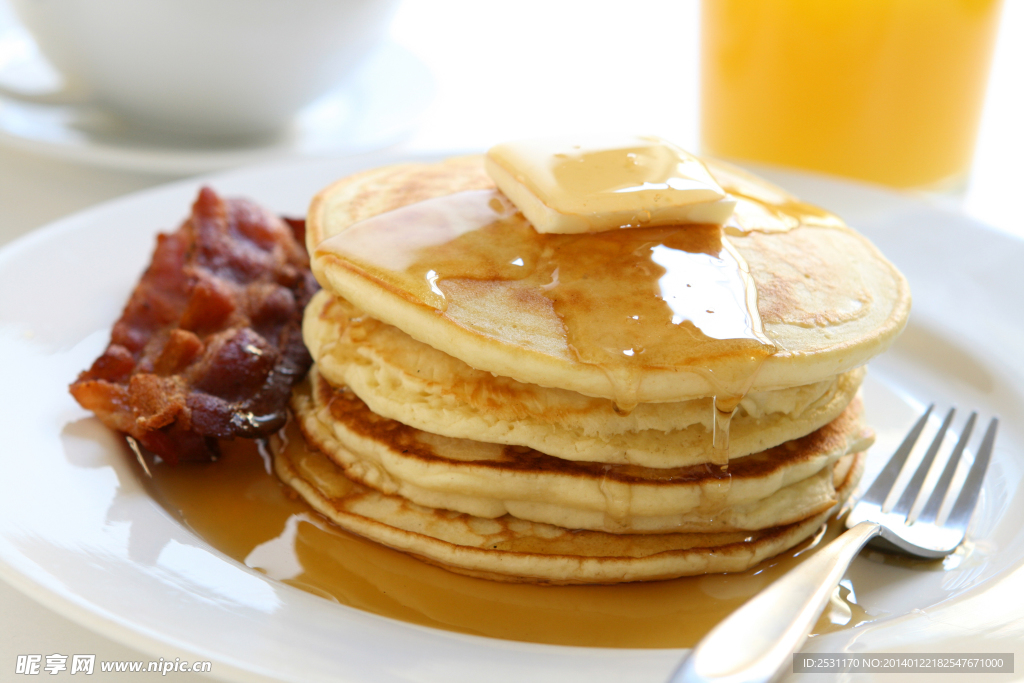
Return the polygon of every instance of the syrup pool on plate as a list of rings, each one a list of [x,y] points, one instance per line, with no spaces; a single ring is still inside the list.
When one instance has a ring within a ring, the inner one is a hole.
[[[269,461],[255,442],[238,440],[224,443],[222,458],[213,463],[184,463],[173,467],[161,461],[149,462],[151,491],[161,504],[207,542],[233,559],[283,582],[341,604],[411,623],[463,633],[520,641],[575,646],[646,648],[690,647],[735,608],[839,532],[835,521],[813,540],[745,572],[603,586],[542,586],[489,581],[455,574],[338,529],[312,509],[269,472]],[[813,632],[822,633],[872,620],[856,604],[856,585],[841,585]]]

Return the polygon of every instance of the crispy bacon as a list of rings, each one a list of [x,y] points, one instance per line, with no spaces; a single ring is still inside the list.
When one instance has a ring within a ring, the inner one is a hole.
[[[312,362],[301,338],[301,312],[316,289],[302,242],[303,221],[285,221],[246,199],[224,200],[205,187],[193,206],[192,216],[174,233],[159,235],[152,260],[113,329],[107,350],[69,388],[76,400],[110,427],[130,435],[168,461],[215,458],[218,438],[266,436],[284,425],[290,388],[304,376]]]

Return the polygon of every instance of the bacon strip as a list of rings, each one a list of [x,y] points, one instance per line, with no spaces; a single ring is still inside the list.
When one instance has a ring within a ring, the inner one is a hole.
[[[218,453],[217,438],[266,436],[284,425],[290,388],[304,376],[312,362],[301,338],[301,312],[317,288],[301,241],[302,221],[284,221],[251,201],[239,199],[224,200],[205,187],[193,206],[192,216],[174,233],[159,235],[152,261],[136,287],[113,331],[107,349],[69,388],[76,400],[110,427],[130,435],[152,451],[172,463],[184,459],[213,459]]]

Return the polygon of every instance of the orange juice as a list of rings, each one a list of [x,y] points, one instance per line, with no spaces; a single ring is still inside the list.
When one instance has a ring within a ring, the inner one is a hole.
[[[905,187],[938,186],[964,177],[970,165],[1002,0],[704,0],[702,7],[702,146],[708,154],[805,168]]]

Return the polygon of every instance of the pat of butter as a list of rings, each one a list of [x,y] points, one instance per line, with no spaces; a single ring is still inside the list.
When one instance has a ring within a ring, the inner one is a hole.
[[[505,143],[489,149],[484,166],[494,182],[540,233],[587,233],[621,228],[687,224],[724,224],[731,215],[736,203],[717,183],[700,160],[672,144],[656,137],[638,136],[611,136],[602,138],[577,140],[536,140]]]

